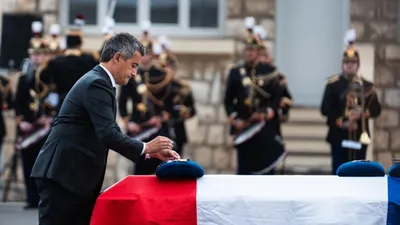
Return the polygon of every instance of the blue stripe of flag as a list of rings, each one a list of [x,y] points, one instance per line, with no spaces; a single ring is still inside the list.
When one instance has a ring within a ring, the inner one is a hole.
[[[387,221],[387,225],[400,225],[400,178],[398,177],[392,177],[388,176],[388,206]]]

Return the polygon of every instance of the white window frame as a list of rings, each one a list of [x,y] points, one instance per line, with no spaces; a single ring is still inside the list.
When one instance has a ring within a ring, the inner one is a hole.
[[[178,0],[179,6],[178,16],[179,20],[177,25],[155,24],[153,22],[150,31],[150,36],[166,35],[173,37],[220,37],[225,35],[224,24],[226,17],[226,0],[214,0],[218,2],[218,28],[190,28],[190,0]],[[145,20],[150,19],[150,0],[137,0],[138,4],[137,21],[139,23],[117,23],[115,29],[116,32],[128,32],[134,35],[141,35],[140,23]],[[84,30],[85,35],[92,36],[100,36],[103,24],[103,20],[106,14],[108,6],[108,1],[104,0],[98,0],[97,9],[97,25],[85,25]],[[68,22],[69,20],[69,0],[62,0],[59,5],[59,11],[60,25],[67,30],[69,26]]]

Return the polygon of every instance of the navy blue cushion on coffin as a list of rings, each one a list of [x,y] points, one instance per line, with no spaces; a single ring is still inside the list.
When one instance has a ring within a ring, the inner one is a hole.
[[[389,176],[394,177],[400,177],[400,162],[398,163],[397,163],[392,166],[391,167],[388,172]]]
[[[200,164],[197,163],[188,159],[177,159],[179,160],[175,160],[167,161],[163,163],[157,168],[156,172],[156,176],[160,179],[196,179],[201,177],[204,175],[204,171]]]
[[[343,164],[339,167],[337,171],[337,175],[340,177],[374,177],[385,176],[385,171],[384,167],[380,164],[379,163],[367,160],[354,160],[356,161],[347,162]]]

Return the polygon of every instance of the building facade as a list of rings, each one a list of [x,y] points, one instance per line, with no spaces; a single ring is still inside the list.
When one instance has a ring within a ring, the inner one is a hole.
[[[302,105],[308,107],[315,107],[320,99],[325,77],[340,70],[340,64],[344,30],[350,27],[356,28],[362,60],[362,70],[369,74],[367,78],[374,81],[378,87],[379,97],[383,105],[382,115],[374,122],[373,147],[373,158],[387,167],[391,165],[391,158],[400,156],[400,128],[400,46],[398,40],[398,11],[399,1],[395,0],[378,1],[374,0],[333,0],[324,6],[316,0],[301,1],[305,6],[291,7],[287,0],[256,0],[137,0],[118,0],[114,15],[117,25],[116,31],[124,31],[140,35],[140,22],[148,19],[152,21],[151,35],[155,37],[162,34],[168,35],[172,41],[172,47],[181,62],[178,76],[190,82],[196,98],[198,115],[187,123],[190,141],[186,149],[185,157],[191,158],[204,166],[209,173],[232,173],[236,167],[236,155],[230,144],[226,122],[226,118],[221,101],[226,79],[226,67],[240,56],[241,45],[239,41],[245,33],[243,19],[247,16],[252,16],[267,29],[268,44],[276,57],[278,66],[288,75],[289,87],[293,89]],[[56,21],[66,28],[76,13],[84,13],[86,21],[84,48],[90,50],[96,50],[102,45],[101,28],[109,6],[108,1],[98,0],[4,0],[0,12],[37,12],[42,14],[47,28]],[[291,56],[290,49],[299,53],[293,55],[303,64],[309,61],[312,65],[311,70],[316,69],[312,74],[297,72],[308,69],[293,61],[286,63],[285,59]],[[332,29],[323,27],[323,22],[316,23],[307,11],[314,6],[327,23]],[[327,68],[318,68],[319,63],[329,67],[329,72],[319,74]],[[289,21],[301,15],[309,20]],[[296,40],[296,35],[304,41],[305,47]],[[338,14],[342,15],[337,22],[332,22]],[[316,55],[315,48],[324,50]],[[305,28],[291,32],[297,26]],[[334,28],[334,33],[325,34]],[[307,28],[306,23],[314,24]]]

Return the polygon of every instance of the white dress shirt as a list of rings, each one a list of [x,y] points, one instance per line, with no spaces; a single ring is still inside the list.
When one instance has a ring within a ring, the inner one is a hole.
[[[115,89],[115,85],[116,85],[114,77],[112,75],[103,65],[99,64],[99,66],[103,68],[106,72],[110,79],[112,83],[112,85]],[[143,154],[146,148],[146,144],[147,143],[143,142],[143,149],[141,154]],[[146,158],[149,158],[150,157],[149,154],[146,154]]]

